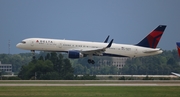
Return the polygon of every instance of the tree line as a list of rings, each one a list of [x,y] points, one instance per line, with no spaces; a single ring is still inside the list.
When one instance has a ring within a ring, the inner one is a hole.
[[[172,73],[170,72],[175,72],[180,73],[180,59],[176,50],[171,50],[173,51],[165,51],[161,54],[153,56],[143,57],[135,58],[131,58],[126,61],[126,64],[123,69],[122,67],[121,73],[123,74],[134,75],[168,75]]]
[[[16,74],[18,74],[20,70],[23,65],[27,65],[32,59],[32,54],[30,53],[22,53],[18,54],[0,54],[0,58],[1,64],[12,64],[12,71]]]
[[[32,61],[27,64],[29,65],[24,65],[22,66],[18,75],[19,78],[24,79],[30,79],[47,80],[70,80],[74,79],[74,72],[69,59],[65,58],[63,58],[62,54],[58,54],[54,52],[50,52],[52,53],[48,53],[45,57],[41,56],[37,59],[33,59]]]
[[[141,75],[148,74],[146,75],[155,74],[162,75],[167,74],[171,74],[171,72],[175,72],[180,73],[180,58],[179,58],[176,50],[166,50],[161,54],[152,56],[135,58],[130,58],[126,61],[126,65],[121,69],[116,69],[118,68],[112,65],[102,64],[98,63],[98,60],[104,58],[111,61],[111,57],[93,57],[93,59],[97,62],[93,65],[87,63],[87,58],[74,59],[72,60],[67,58],[67,54],[56,53],[54,52],[49,53],[45,52],[36,53],[36,60],[32,60],[32,54],[30,53],[10,54],[0,54],[0,60],[2,64],[12,64],[13,68],[13,73],[14,71],[16,75],[17,73],[21,79],[74,79],[76,78],[73,78],[73,75],[107,75],[124,74],[137,75],[135,74]]]

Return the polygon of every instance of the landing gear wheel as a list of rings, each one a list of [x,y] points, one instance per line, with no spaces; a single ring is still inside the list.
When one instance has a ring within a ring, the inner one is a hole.
[[[91,63],[94,64],[95,63],[93,59]]]
[[[91,59],[88,59],[88,63],[90,64],[91,63]]]
[[[95,63],[94,60],[88,59],[88,63],[91,64],[91,63],[94,64]]]
[[[34,61],[35,57],[35,56],[32,57]]]

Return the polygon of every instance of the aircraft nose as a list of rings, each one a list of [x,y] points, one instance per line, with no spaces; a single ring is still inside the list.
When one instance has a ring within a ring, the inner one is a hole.
[[[16,46],[18,48],[20,48],[20,44],[21,45],[19,42]]]

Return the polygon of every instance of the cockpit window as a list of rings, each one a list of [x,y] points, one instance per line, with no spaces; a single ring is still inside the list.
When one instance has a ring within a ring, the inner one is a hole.
[[[27,42],[23,41],[21,43],[25,44]]]

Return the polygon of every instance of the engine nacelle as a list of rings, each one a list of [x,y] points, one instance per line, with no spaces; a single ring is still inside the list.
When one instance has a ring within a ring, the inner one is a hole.
[[[81,52],[77,51],[69,51],[68,53],[68,57],[73,59],[78,58],[84,57],[83,56],[83,54]]]

